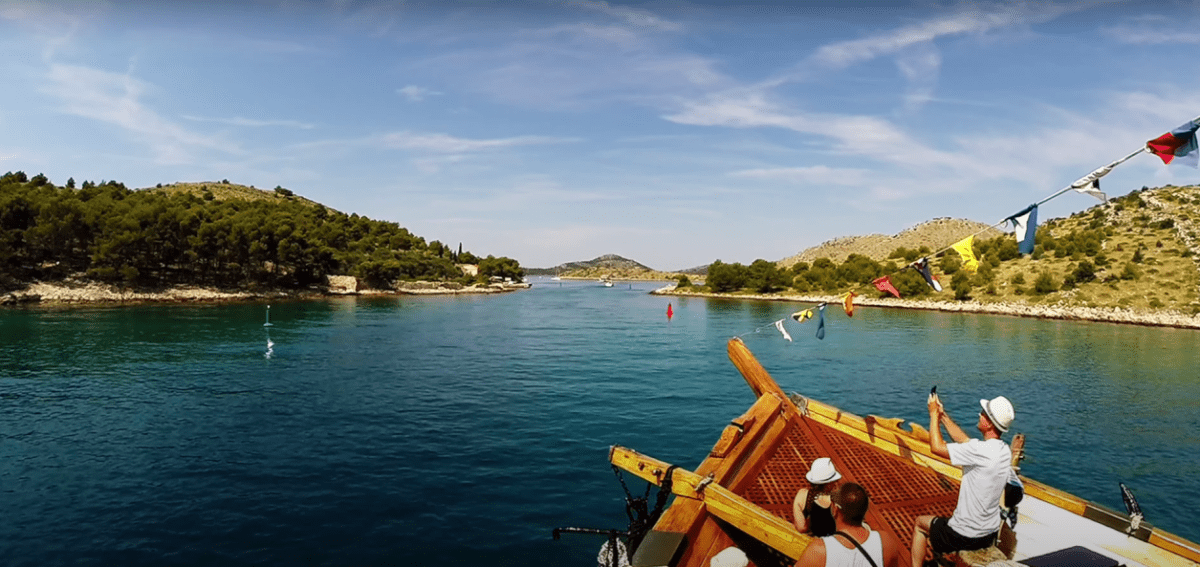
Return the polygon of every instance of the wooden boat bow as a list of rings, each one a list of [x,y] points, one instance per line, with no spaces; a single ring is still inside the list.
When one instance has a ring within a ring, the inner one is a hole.
[[[694,472],[685,470],[624,447],[611,447],[608,460],[614,465],[660,487],[668,481],[675,498],[638,549],[633,565],[670,565],[674,567],[707,567],[712,556],[731,545],[742,549],[756,566],[791,565],[813,538],[798,532],[792,523],[792,501],[798,490],[809,486],[803,476],[816,458],[830,457],[845,480],[863,485],[872,500],[865,520],[874,530],[891,532],[907,550],[911,543],[913,526],[918,515],[950,516],[956,506],[961,470],[929,450],[929,432],[916,423],[903,428],[901,418],[861,417],[797,394],[787,395],[740,339],[734,338],[727,345],[729,356],[757,398],[753,406],[726,426],[710,453]],[[1200,546],[1144,524],[1127,538],[1128,517],[1044,484],[1024,477],[1027,506],[1034,509],[1034,518],[1020,515],[1035,542],[1029,548],[1062,544],[1095,527],[1112,529],[1112,536],[1102,534],[1086,543],[1121,557],[1127,565],[1198,565]]]

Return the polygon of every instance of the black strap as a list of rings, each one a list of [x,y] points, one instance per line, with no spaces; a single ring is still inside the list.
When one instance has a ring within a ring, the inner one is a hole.
[[[844,532],[840,531],[836,531],[833,535],[839,535],[843,536],[851,542],[866,558],[872,567],[878,567],[878,566],[865,549],[859,544],[855,538]]]

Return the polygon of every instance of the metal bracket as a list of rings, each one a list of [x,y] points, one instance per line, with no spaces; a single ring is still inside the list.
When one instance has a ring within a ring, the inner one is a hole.
[[[695,488],[695,493],[702,494],[704,490],[709,484],[713,483],[715,479],[713,473],[711,473],[701,481]]]

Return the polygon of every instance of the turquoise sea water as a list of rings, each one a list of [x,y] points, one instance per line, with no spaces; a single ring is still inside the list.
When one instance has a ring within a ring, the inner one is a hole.
[[[1140,498],[1149,523],[1200,541],[1193,510],[1200,508],[1200,333],[1174,329],[860,308],[852,320],[831,309],[826,340],[814,339],[815,322],[787,325],[796,342],[786,343],[768,324],[795,311],[795,304],[654,297],[646,293],[658,285],[537,281],[532,290],[495,297],[348,298],[272,304],[270,328],[263,327],[266,304],[0,309],[0,555],[8,565],[592,565],[600,540],[585,536],[549,537],[557,526],[624,528],[623,493],[605,459],[610,444],[624,445],[675,464],[696,467],[725,425],[753,402],[749,389],[725,356],[725,341],[739,334],[782,386],[857,413],[925,419],[925,395],[935,382],[949,411],[961,423],[972,423],[980,398],[1006,394],[1018,408],[1015,429],[1029,435],[1024,474],[1116,509],[1123,509],[1117,484],[1124,481]]]

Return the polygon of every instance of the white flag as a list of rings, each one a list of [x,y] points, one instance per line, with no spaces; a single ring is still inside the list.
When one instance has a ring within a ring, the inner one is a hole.
[[[775,322],[775,326],[780,332],[784,338],[790,342],[792,342],[792,339],[789,334],[784,327],[783,322],[785,321],[782,319]]]
[[[1105,166],[1095,170],[1093,172],[1071,184],[1071,188],[1079,192],[1091,195],[1099,199],[1105,203],[1107,199],[1106,194],[1099,190],[1099,179],[1112,171],[1112,166]]]

